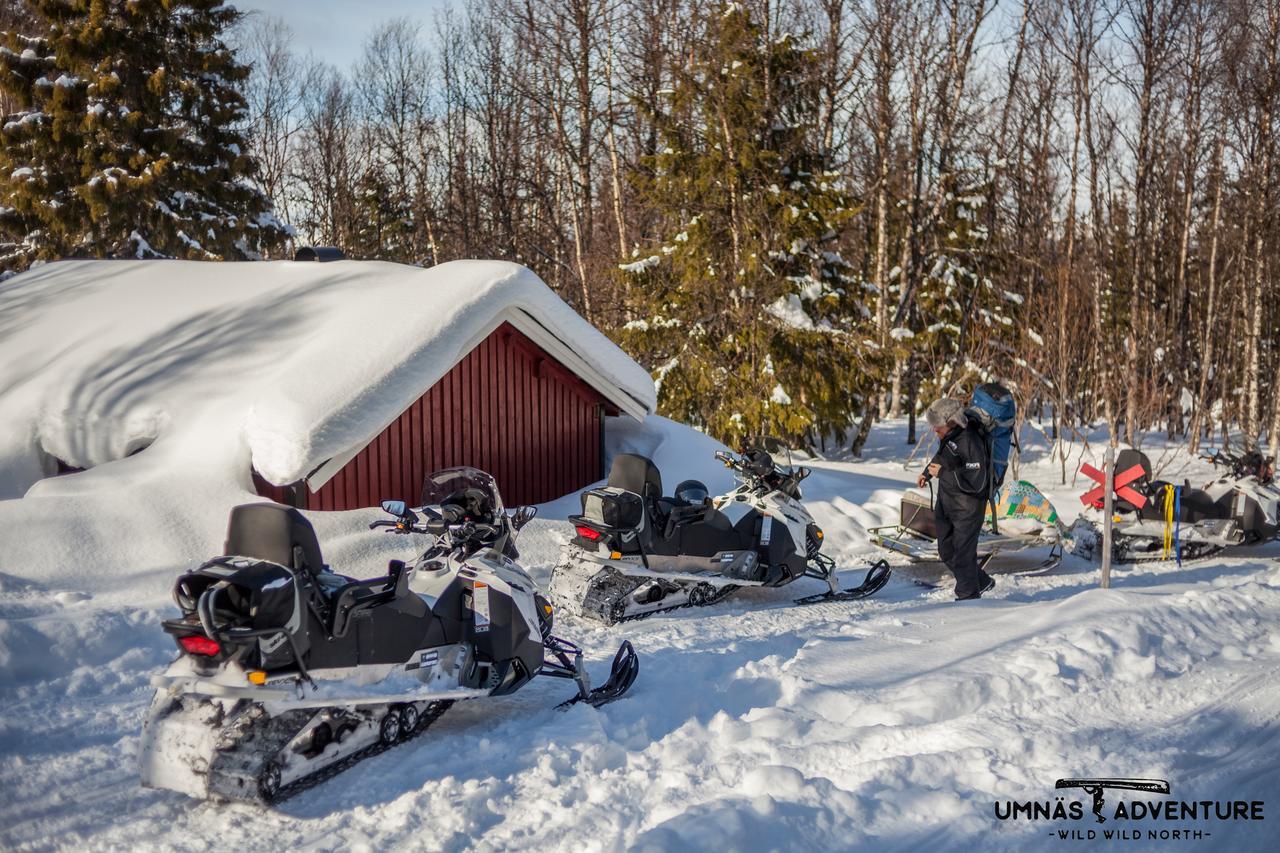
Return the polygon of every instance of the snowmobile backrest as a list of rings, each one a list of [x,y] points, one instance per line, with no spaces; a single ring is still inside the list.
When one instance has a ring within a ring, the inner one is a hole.
[[[662,483],[660,473],[653,461],[637,454],[623,453],[614,456],[607,485],[623,489],[640,495],[655,508],[662,495]]]
[[[1116,457],[1114,471],[1117,476],[1137,465],[1141,466],[1144,474],[1131,484],[1137,491],[1152,498],[1157,497],[1152,488],[1152,469],[1149,458],[1142,452],[1131,448],[1127,448],[1119,451]],[[1120,511],[1133,512],[1139,512],[1137,507],[1122,498],[1116,498],[1114,502],[1115,508]],[[1155,502],[1150,499],[1143,509],[1144,513],[1154,511]]]
[[[1148,486],[1153,476],[1152,466],[1146,454],[1136,449],[1128,448],[1119,451],[1115,461],[1115,474],[1120,474],[1139,464],[1144,472],[1142,477],[1137,482],[1144,486]]]
[[[323,570],[324,566],[317,537],[311,524],[296,508],[270,503],[256,503],[237,506],[231,511],[224,551],[227,556],[247,557],[318,574]]]

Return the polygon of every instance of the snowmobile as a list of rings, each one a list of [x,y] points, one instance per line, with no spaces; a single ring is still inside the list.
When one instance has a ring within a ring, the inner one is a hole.
[[[140,754],[142,784],[204,798],[269,803],[290,795],[422,731],[455,702],[511,694],[540,674],[575,681],[578,693],[566,703],[601,705],[625,694],[638,674],[638,660],[629,642],[620,646],[607,683],[592,690],[578,646],[553,635],[553,609],[517,560],[515,538],[537,509],[523,506],[508,515],[492,477],[474,468],[451,468],[428,477],[420,515],[400,501],[386,501],[382,508],[395,518],[370,524],[396,534],[425,533],[436,537],[412,565],[392,559],[386,577],[358,580],[335,574],[323,562],[315,531],[298,509],[259,502],[232,509],[224,554],[179,577],[173,594],[182,616],[162,623],[180,653],[164,674],[151,679],[156,691],[143,731]]]
[[[1275,479],[1276,468],[1274,457],[1264,456],[1256,451],[1240,456],[1221,449],[1212,454],[1201,457],[1228,471],[1203,488],[1221,512],[1226,513],[1237,522],[1243,532],[1243,544],[1250,545],[1280,537],[1280,486]]]
[[[1059,565],[1062,555],[1064,528],[1052,503],[1031,483],[1020,480],[1002,486],[998,498],[988,510],[978,544],[981,564],[985,567],[997,555],[1038,548],[1048,548],[1048,555],[1044,560],[1018,572],[1027,574],[1048,572]],[[913,563],[940,563],[932,494],[928,497],[907,490],[901,498],[899,524],[869,528],[868,534],[875,545],[905,556]]]
[[[581,495],[582,514],[569,516],[576,533],[553,570],[549,590],[554,601],[565,610],[609,624],[681,608],[714,604],[742,586],[780,587],[803,577],[826,582],[828,591],[796,600],[801,604],[858,599],[872,595],[886,584],[891,570],[883,560],[871,567],[859,588],[839,590],[834,560],[821,553],[823,532],[801,503],[800,482],[811,473],[806,467],[777,464],[767,446],[779,453],[780,441],[761,442],[737,455],[718,450],[715,457],[734,472],[738,485],[732,492],[711,499],[706,485],[694,479],[681,482],[672,496],[664,496],[660,472],[650,458],[625,452],[614,457],[606,487],[587,490]]]
[[[1116,455],[1115,470],[1120,473],[1140,465],[1143,474],[1129,486],[1148,499],[1141,507],[1118,497],[1113,502],[1112,560],[1116,562],[1143,562],[1175,558],[1182,560],[1206,558],[1230,546],[1257,543],[1275,538],[1280,527],[1280,492],[1273,486],[1274,462],[1261,456],[1237,457],[1221,451],[1206,459],[1229,469],[1228,473],[1198,490],[1186,482],[1181,486],[1154,479],[1149,458],[1139,450],[1125,449]],[[1069,532],[1073,553],[1088,559],[1099,553],[1102,543],[1101,500],[1078,518]]]

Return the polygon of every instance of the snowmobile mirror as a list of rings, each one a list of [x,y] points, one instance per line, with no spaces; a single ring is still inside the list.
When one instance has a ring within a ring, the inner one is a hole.
[[[407,509],[405,502],[401,500],[388,500],[381,503],[382,509],[389,514],[399,518],[405,517]]]
[[[536,516],[538,511],[536,506],[521,506],[515,510],[512,519],[512,525],[515,530],[518,531]]]

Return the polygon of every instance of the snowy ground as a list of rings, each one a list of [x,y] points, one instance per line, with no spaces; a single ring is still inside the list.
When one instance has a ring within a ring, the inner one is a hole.
[[[997,821],[995,801],[1054,801],[1054,780],[1072,775],[1169,779],[1173,800],[1264,800],[1267,820],[1107,824],[1108,829],[1188,828],[1212,833],[1193,849],[1271,850],[1280,813],[1280,547],[1274,544],[1197,564],[1118,571],[1111,591],[1098,589],[1097,568],[1069,558],[1048,577],[1005,576],[983,601],[955,604],[948,590],[926,590],[897,575],[873,600],[797,608],[787,603],[818,584],[745,592],[715,607],[604,629],[563,619],[559,632],[587,646],[597,673],[622,638],[631,638],[642,658],[642,673],[630,697],[601,709],[550,710],[567,693],[563,682],[540,681],[513,697],[456,706],[422,738],[372,759],[270,811],[243,806],[209,805],[138,787],[135,754],[149,677],[171,659],[173,647],[156,623],[171,610],[164,573],[103,572],[89,556],[51,579],[26,566],[0,566],[0,848],[444,849],[682,850],[985,849],[1080,847],[1049,837],[1057,829],[1094,829],[1091,816],[1080,822]],[[896,515],[897,495],[908,479],[897,430],[877,429],[866,462],[820,462],[804,489],[849,583],[872,555],[864,527]],[[368,515],[356,513],[320,524],[329,560],[354,574],[374,574],[394,543],[360,531]],[[544,509],[520,543],[527,560],[543,582],[567,533],[562,502]],[[1057,466],[1043,457],[1020,472],[1047,490],[1069,520],[1084,484],[1056,486]],[[673,485],[679,456],[709,457],[710,442],[686,436],[682,448],[653,445]],[[1205,480],[1206,469],[1168,453],[1165,477]],[[1125,848],[1152,849],[1160,842],[1140,840]]]

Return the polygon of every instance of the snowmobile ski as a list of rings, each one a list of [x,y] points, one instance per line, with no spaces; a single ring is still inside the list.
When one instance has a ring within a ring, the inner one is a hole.
[[[869,568],[862,583],[858,587],[815,594],[795,599],[793,603],[802,605],[859,600],[873,595],[886,585],[892,573],[892,569],[886,559],[880,559]]]
[[[565,710],[581,701],[596,708],[617,700],[628,691],[638,676],[639,660],[630,641],[624,641],[616,653],[612,663],[610,675],[604,684],[592,689],[585,677],[585,671],[581,666],[582,651],[575,645],[553,637],[556,645],[552,650],[559,660],[560,666],[570,666],[569,655],[573,655],[571,667],[580,692],[556,707]]]

